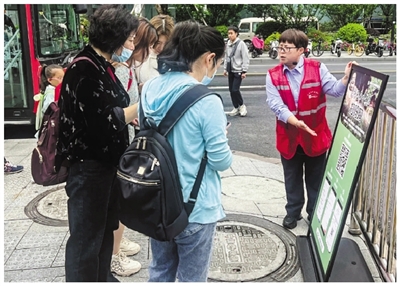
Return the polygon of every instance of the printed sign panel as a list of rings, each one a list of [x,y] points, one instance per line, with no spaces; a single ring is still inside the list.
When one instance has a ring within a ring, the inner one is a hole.
[[[354,65],[351,71],[334,134],[332,145],[329,152],[315,208],[310,225],[311,246],[316,258],[318,274],[322,282],[328,280],[335,256],[337,251],[356,183],[358,179],[373,128],[380,102],[388,80],[388,76],[362,67]]]

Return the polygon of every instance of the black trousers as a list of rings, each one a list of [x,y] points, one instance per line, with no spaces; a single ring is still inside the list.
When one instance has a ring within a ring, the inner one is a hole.
[[[70,168],[66,186],[66,190],[68,197],[68,218],[70,234],[66,247],[65,272],[67,282],[107,282],[107,278],[110,274],[110,266],[113,247],[113,231],[117,229],[119,225],[118,214],[118,193],[114,190],[113,185],[116,174],[116,168],[98,161],[90,160],[86,160],[73,163]]]
[[[281,156],[281,161],[283,166],[287,203],[285,207],[288,215],[294,218],[299,217],[305,202],[304,193],[304,189],[303,174],[304,174],[308,200],[307,201],[306,211],[311,217],[317,197],[324,170],[324,166],[326,158],[326,153],[316,157],[311,157],[305,154],[301,146],[299,145],[293,158],[287,160]]]
[[[230,94],[233,106],[237,108],[242,105],[243,105],[243,99],[240,90],[241,83],[242,81],[241,75],[242,74],[229,72],[228,75],[228,81]]]

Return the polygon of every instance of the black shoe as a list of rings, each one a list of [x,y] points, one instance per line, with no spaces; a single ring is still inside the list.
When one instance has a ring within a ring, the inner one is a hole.
[[[308,221],[311,222],[311,218],[312,219],[310,215],[308,215],[307,218]]]
[[[302,218],[301,214],[297,219],[289,216],[290,215],[286,215],[283,221],[283,226],[288,229],[292,229],[296,227],[297,225],[297,221],[302,219]]]

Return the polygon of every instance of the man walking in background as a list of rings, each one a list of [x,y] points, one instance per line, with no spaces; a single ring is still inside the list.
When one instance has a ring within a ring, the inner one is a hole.
[[[234,107],[232,111],[227,113],[228,115],[233,116],[239,115],[243,117],[247,115],[247,110],[244,104],[242,95],[240,91],[241,82],[246,77],[246,73],[249,66],[249,62],[248,49],[246,44],[238,38],[238,28],[235,26],[228,26],[228,39],[227,47],[225,52],[224,69],[224,76],[228,76],[229,89],[232,102]]]

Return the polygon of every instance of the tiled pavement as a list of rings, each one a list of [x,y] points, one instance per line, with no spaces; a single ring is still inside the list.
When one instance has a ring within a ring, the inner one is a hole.
[[[65,247],[68,236],[68,228],[66,224],[66,197],[63,190],[63,184],[57,186],[43,187],[33,183],[30,173],[30,155],[36,143],[35,139],[13,139],[4,141],[4,148],[5,154],[10,161],[25,166],[24,172],[4,176],[4,190],[3,194],[4,208],[4,282],[64,282],[64,261]],[[243,214],[265,219],[280,225],[285,214],[285,197],[282,168],[278,159],[270,159],[247,153],[234,152],[234,160],[231,168],[221,174],[223,185],[223,205],[227,214]],[[127,229],[125,233],[127,237],[139,243],[142,249],[134,258],[142,263],[142,269],[138,273],[128,277],[117,277],[122,282],[145,282],[148,278],[148,268],[150,257],[148,238],[143,235]],[[381,281],[377,270],[366,245],[361,237],[354,237],[349,235],[346,226],[343,235],[356,241],[360,248],[376,282]],[[27,206],[32,206],[32,201],[45,192],[52,193],[36,203],[43,220],[39,223],[32,220],[25,212],[34,217],[37,213]],[[303,219],[298,222],[298,227],[292,230],[293,235],[306,235],[308,228],[307,221]],[[305,281],[300,269],[287,281],[294,282],[300,282]],[[50,226],[42,223],[60,225],[64,226]],[[307,217],[305,211],[302,217]]]

